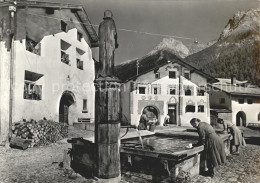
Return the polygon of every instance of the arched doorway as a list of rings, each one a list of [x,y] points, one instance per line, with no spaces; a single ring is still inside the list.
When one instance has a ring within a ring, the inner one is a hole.
[[[159,122],[158,116],[159,112],[155,107],[151,106],[148,106],[144,108],[142,114],[145,114],[149,121],[150,120],[155,120],[155,119]]]
[[[69,107],[73,104],[75,103],[75,97],[73,93],[69,91],[65,91],[62,95],[61,100],[60,98],[59,113],[59,122],[66,123],[70,122],[69,121]]]
[[[241,111],[237,113],[236,118],[236,126],[243,126],[241,125],[246,126],[246,114],[242,111]]]

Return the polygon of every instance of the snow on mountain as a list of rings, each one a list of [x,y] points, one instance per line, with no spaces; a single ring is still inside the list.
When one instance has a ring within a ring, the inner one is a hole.
[[[175,54],[181,57],[182,58],[184,58],[190,54],[189,50],[182,42],[172,38],[165,38],[161,41],[163,42],[161,42],[148,54],[153,54],[159,50],[161,50],[165,49],[169,50]]]

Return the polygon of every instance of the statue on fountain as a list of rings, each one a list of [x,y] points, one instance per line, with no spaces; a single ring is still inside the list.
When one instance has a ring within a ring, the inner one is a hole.
[[[104,20],[100,23],[99,30],[99,68],[97,72],[97,78],[103,77],[102,78],[110,77],[114,78],[114,52],[117,47],[118,49],[117,35],[116,26],[114,21],[112,12],[110,10],[106,10],[104,13]]]

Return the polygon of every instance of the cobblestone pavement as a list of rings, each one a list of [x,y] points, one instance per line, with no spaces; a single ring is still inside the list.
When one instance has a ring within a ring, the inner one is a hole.
[[[47,146],[28,149],[24,151],[15,149],[6,149],[0,146],[0,183],[11,183],[15,182],[34,183],[52,183],[56,182],[67,183],[80,183],[97,182],[92,179],[89,180],[85,179],[79,175],[73,179],[69,179],[62,168],[59,168],[59,162],[61,162],[63,158],[63,150],[72,146],[66,143],[66,139],[57,143]],[[260,183],[260,137],[256,137],[245,147],[241,148],[240,155],[232,155],[227,158],[227,164],[217,167],[216,174],[214,178],[199,176],[193,179],[191,183],[236,183]],[[86,134],[83,132],[82,136],[93,136],[93,132]],[[74,136],[78,135],[78,132],[74,132]],[[256,130],[257,135],[259,136],[259,134]]]
[[[58,182],[63,183],[81,183],[96,182],[92,179],[87,180],[78,174],[75,179],[68,178],[68,174],[64,173],[64,169],[59,167],[59,163],[63,161],[64,150],[71,148],[71,144],[67,144],[67,139],[64,139],[59,142],[42,147],[36,147],[25,150],[11,149],[13,148],[7,149],[0,146],[0,183],[14,183],[18,182],[29,183],[54,183]],[[69,127],[69,138],[78,137],[83,137],[93,141],[94,138],[94,131],[78,130]],[[128,133],[127,136],[129,137],[136,134],[136,131],[131,129],[132,133]],[[125,135],[125,129],[122,129],[121,136]],[[148,134],[151,132],[143,131],[142,134]]]
[[[260,146],[248,144],[246,147],[242,147],[240,151],[240,155],[231,155],[227,157],[227,163],[216,168],[216,172],[214,178],[199,176],[192,180],[192,183],[260,183]]]

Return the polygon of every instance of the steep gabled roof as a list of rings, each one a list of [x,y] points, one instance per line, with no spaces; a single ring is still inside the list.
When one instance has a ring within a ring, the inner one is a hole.
[[[135,59],[130,61],[124,62],[120,64],[115,67],[115,72],[116,76],[124,82],[126,82],[132,79],[135,79],[136,77],[142,75],[151,71],[159,68],[170,63],[169,62],[175,62],[191,70],[191,72],[195,72],[204,77],[207,78],[208,82],[215,82],[218,80],[213,77],[197,69],[186,62],[181,58],[173,53],[169,50],[164,49],[156,52],[152,54],[147,55],[144,57],[140,59]],[[138,72],[138,76],[137,74],[137,62],[139,63]]]
[[[55,10],[60,9],[70,9],[78,18],[80,23],[81,22],[82,22],[81,26],[82,25],[89,37],[91,45],[91,47],[97,47],[98,45],[98,37],[95,30],[92,25],[85,10],[82,5],[77,5],[53,2],[33,1],[19,1],[15,2],[17,3],[16,5],[12,2],[6,1],[8,2],[0,2],[0,7],[5,7],[13,5],[17,7],[15,8],[17,9],[21,9],[26,7],[39,8],[50,8]]]

